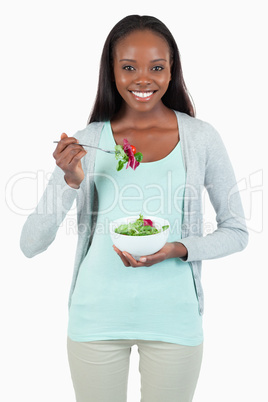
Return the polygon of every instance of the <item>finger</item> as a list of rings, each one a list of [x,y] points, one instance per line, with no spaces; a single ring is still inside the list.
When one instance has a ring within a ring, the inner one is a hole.
[[[122,252],[123,255],[131,266],[137,268],[135,267],[140,267],[144,266],[144,263],[138,261],[130,254],[124,251],[125,252]]]
[[[76,138],[72,137],[68,137],[67,134],[64,133],[60,136],[64,136],[58,143],[56,148],[53,154],[53,155],[56,160],[57,155],[58,155],[62,152],[71,144],[77,144],[78,140]]]
[[[70,157],[69,164],[71,169],[75,167],[80,160],[87,154],[87,152],[83,147],[82,150],[80,145],[80,151],[79,149],[77,150],[71,151],[69,157]]]
[[[61,139],[68,138],[68,135],[66,133],[62,133],[61,135]]]
[[[150,266],[157,263],[161,262],[166,259],[166,255],[165,253],[160,251],[154,254],[147,256],[141,256],[139,260],[141,262],[146,266]]]
[[[87,152],[81,146],[74,143],[71,143],[61,150],[61,152],[57,151],[57,148],[53,155],[56,160],[58,165],[61,166],[66,166],[66,167],[71,164],[74,158],[81,152],[83,153],[79,155],[77,161],[83,157]]]
[[[79,143],[78,142],[78,140],[76,138],[72,137],[66,137],[62,139],[61,139],[59,143],[58,142],[58,146],[61,152],[63,150],[70,145],[75,144]]]
[[[130,265],[127,259],[123,254],[117,247],[113,245],[113,248],[114,250],[118,255],[121,259],[125,266],[130,266]]]

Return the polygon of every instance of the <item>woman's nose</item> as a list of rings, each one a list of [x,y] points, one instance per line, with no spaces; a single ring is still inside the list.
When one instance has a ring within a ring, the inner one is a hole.
[[[137,85],[142,85],[143,83],[143,85],[147,84],[145,85],[151,84],[152,81],[148,73],[144,73],[140,72],[141,73],[138,73],[134,80]]]

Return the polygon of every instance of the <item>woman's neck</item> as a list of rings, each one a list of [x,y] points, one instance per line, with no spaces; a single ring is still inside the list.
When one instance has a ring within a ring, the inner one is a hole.
[[[145,129],[151,127],[167,125],[170,120],[171,116],[174,116],[174,112],[168,108],[161,102],[159,105],[152,110],[148,111],[141,112],[130,108],[124,104],[116,115],[112,118],[111,123],[112,121],[113,126],[119,126],[123,127],[124,126],[131,127],[135,129]]]

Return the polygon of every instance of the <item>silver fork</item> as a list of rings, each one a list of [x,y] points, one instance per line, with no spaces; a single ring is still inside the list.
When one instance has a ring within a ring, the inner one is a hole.
[[[105,150],[101,148],[94,146],[85,144],[77,143],[75,144],[78,145],[85,147],[88,147],[100,150],[107,153],[111,154],[115,154],[119,151],[116,152],[115,150]],[[53,143],[59,143],[59,141],[53,141]]]

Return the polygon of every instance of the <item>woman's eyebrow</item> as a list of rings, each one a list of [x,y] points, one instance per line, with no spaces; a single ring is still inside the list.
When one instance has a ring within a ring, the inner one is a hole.
[[[149,61],[152,63],[156,62],[163,61],[167,62],[167,60],[163,58],[158,58],[160,59],[156,59]],[[131,59],[120,59],[119,62],[124,62],[122,61],[126,62],[124,61],[130,62],[134,62],[134,63],[138,61]]]
[[[156,62],[163,61],[167,62],[167,60],[163,58],[158,58],[160,59],[155,59],[151,61],[152,63]]]
[[[136,60],[130,59],[122,59],[118,61],[120,62],[124,61],[131,62],[136,62]]]

